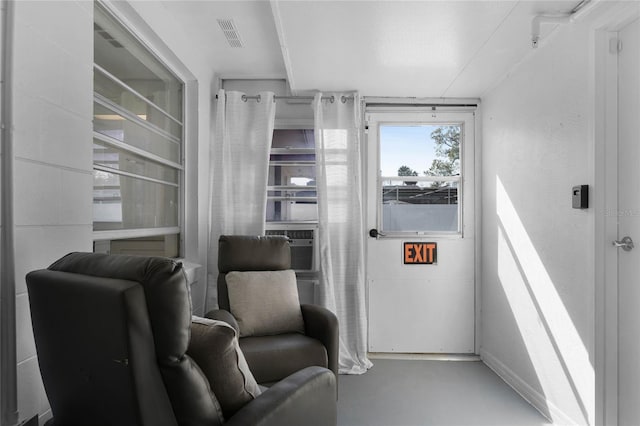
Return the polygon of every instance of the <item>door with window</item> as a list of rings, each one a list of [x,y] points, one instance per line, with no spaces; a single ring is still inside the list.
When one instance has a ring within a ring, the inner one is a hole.
[[[367,224],[370,231],[367,247],[367,277],[369,301],[369,352],[465,354],[475,353],[475,185],[474,112],[434,110],[419,112],[413,111],[367,111]]]

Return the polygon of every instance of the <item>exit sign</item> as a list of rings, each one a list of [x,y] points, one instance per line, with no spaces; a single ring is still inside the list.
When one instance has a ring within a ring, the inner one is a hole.
[[[433,242],[404,242],[403,247],[403,256],[404,264],[437,264],[437,243]]]

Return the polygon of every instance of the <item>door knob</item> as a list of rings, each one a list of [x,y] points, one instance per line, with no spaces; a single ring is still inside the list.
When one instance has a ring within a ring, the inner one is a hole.
[[[629,236],[625,236],[622,240],[615,240],[611,243],[616,247],[617,247],[621,248],[626,251],[630,251],[634,248],[634,244],[632,240]]]
[[[371,229],[369,232],[369,236],[373,238],[376,238],[380,236],[383,237],[386,235],[384,233],[380,232],[376,229]]]

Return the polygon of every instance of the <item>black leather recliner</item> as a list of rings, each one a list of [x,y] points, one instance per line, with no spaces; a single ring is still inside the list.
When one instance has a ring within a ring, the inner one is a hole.
[[[82,253],[71,253],[44,270],[34,271],[26,275],[34,334],[41,373],[53,415],[48,425],[62,426],[83,425],[205,426],[228,425],[336,425],[335,376],[330,370],[319,367],[306,368],[277,383],[249,402],[228,418],[223,418],[212,384],[202,371],[208,371],[201,362],[202,368],[187,354],[190,345],[192,321],[189,289],[181,263],[169,259]]]
[[[336,316],[328,310],[318,305],[302,304],[301,309],[304,322],[304,334],[291,333],[263,336],[239,337],[240,345],[252,372],[259,384],[268,384],[281,379],[299,370],[309,366],[321,366],[332,370],[338,376],[338,322]],[[238,325],[231,312],[225,275],[232,271],[273,271],[291,269],[291,256],[288,238],[281,236],[260,236],[224,235],[219,238],[218,265],[219,272],[217,284],[219,310],[209,311],[206,317],[227,321],[238,331]]]

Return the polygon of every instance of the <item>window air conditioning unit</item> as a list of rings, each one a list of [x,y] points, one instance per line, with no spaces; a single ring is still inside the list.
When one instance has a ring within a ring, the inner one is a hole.
[[[273,228],[265,230],[265,235],[283,235],[289,238],[291,250],[291,267],[298,273],[316,272],[318,270],[317,253],[317,226],[308,226],[302,227],[295,225],[285,225],[279,224],[277,228]]]

